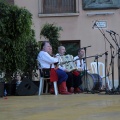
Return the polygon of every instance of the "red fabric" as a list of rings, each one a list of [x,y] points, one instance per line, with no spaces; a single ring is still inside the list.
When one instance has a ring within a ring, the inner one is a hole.
[[[79,76],[81,74],[77,71],[73,71],[72,73],[76,76]]]
[[[66,81],[62,82],[59,86],[58,84],[58,89],[60,94],[68,95],[72,94],[71,93],[67,91]]]
[[[51,68],[50,73],[50,82],[58,81],[58,77],[56,72],[54,68]]]

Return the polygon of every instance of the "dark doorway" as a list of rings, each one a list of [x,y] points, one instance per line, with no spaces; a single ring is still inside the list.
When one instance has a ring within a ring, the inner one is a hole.
[[[65,41],[61,41],[61,45],[63,45],[66,49],[66,54],[69,54],[75,56],[77,55],[77,52],[80,47],[81,43],[80,44],[80,40],[69,40],[71,41],[66,40]]]

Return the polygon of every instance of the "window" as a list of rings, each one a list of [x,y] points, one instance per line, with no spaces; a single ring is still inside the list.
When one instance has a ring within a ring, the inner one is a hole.
[[[8,3],[13,5],[14,4],[14,0],[6,0]]]
[[[80,47],[80,40],[73,40],[69,41],[61,41],[61,45],[63,45],[66,49],[66,54],[69,54],[75,56],[78,54],[78,51]]]
[[[59,13],[57,14],[62,13],[77,13],[80,11],[78,10],[79,6],[78,8],[79,4],[78,5],[79,1],[80,0],[39,0],[39,14],[54,14]]]
[[[43,5],[43,13],[75,13],[76,12],[75,7],[76,9],[76,0],[44,0]]]

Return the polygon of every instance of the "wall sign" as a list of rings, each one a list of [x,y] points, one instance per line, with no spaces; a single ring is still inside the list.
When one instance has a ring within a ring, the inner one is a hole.
[[[107,21],[97,21],[95,22],[94,23],[94,28],[107,28]]]

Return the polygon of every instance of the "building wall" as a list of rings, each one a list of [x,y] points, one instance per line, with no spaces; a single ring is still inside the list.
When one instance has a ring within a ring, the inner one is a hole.
[[[14,0],[15,4],[19,6],[20,7],[26,7],[33,15],[33,29],[35,29],[36,35],[36,39],[37,41],[44,40],[44,38],[41,38],[40,40],[40,32],[42,25],[46,23],[47,22],[52,23],[56,23],[56,25],[60,26],[64,29],[63,30],[61,33],[60,41],[61,40],[81,40],[81,47],[83,47],[91,45],[93,47],[88,48],[87,51],[87,56],[93,56],[91,55],[101,54],[105,52],[106,51],[108,51],[108,64],[110,63],[111,59],[110,45],[107,40],[104,39],[104,37],[98,29],[94,29],[92,28],[95,20],[103,20],[107,21],[107,28],[103,29],[108,40],[115,46],[115,44],[107,32],[106,34],[106,30],[112,30],[118,33],[119,35],[120,31],[120,26],[119,28],[120,22],[120,9],[102,10],[92,10],[86,11],[82,10],[82,0],[80,0],[79,4],[79,14],[78,16],[66,17],[44,17],[42,18],[38,17],[38,0]],[[102,15],[86,16],[88,15],[86,14],[91,12],[112,12],[115,14],[109,15]],[[115,80],[118,79],[118,72],[117,58],[116,56],[114,60],[115,64],[115,75],[114,73]],[[90,62],[94,61],[94,58],[87,59],[87,60],[89,68],[90,68]],[[105,60],[105,55],[104,55],[98,60],[104,62]],[[116,54],[116,51],[115,52]]]

